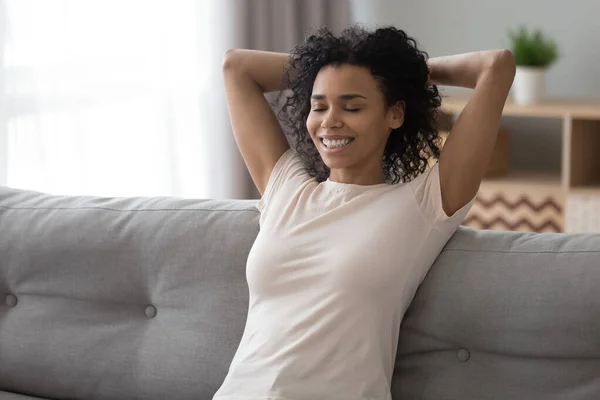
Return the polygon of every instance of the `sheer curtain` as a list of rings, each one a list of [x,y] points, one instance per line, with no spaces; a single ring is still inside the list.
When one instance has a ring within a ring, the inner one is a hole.
[[[58,194],[117,196],[171,196],[205,198],[256,198],[257,194],[233,138],[224,96],[220,59],[226,49],[237,47],[285,52],[302,39],[309,29],[324,25],[338,31],[350,22],[348,0],[0,0],[0,184]]]
[[[210,195],[205,140],[208,130],[204,120],[211,73],[204,69],[221,60],[212,60],[210,50],[210,2],[190,0],[165,1],[147,0],[5,0],[0,3],[3,30],[1,34],[2,48],[2,133],[5,144],[4,178],[9,186],[62,194],[85,194],[114,196],[165,195],[206,197]]]

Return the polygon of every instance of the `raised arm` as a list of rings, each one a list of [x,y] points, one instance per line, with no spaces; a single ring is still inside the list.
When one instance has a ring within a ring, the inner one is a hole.
[[[276,163],[289,147],[282,129],[264,94],[269,92],[283,90],[283,75],[288,59],[288,54],[247,50],[228,50],[224,56],[222,64],[226,96],[234,137],[255,184],[262,196],[266,187],[270,175]]]
[[[477,193],[491,157],[499,130],[502,111],[514,78],[516,68],[514,59],[510,50],[489,50],[428,59],[431,84],[465,87],[474,89],[469,101],[457,119],[442,149],[439,162],[441,191],[443,208],[447,215],[452,215],[472,199]]]

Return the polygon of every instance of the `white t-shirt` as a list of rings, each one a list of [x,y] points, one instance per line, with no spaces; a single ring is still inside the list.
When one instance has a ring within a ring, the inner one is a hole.
[[[269,179],[264,195],[257,205],[260,212],[260,231],[248,256],[246,273],[249,287],[249,309],[244,333],[227,375],[213,400],[391,400],[390,390],[401,320],[419,285],[444,246],[463,220],[473,203],[474,199],[449,218],[442,209],[438,163],[408,183],[365,186],[327,181],[319,183],[307,173],[297,153],[290,148],[278,161]]]

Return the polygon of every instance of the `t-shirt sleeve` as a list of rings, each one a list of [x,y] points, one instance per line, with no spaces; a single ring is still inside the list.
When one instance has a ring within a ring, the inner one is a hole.
[[[452,234],[463,221],[475,201],[475,196],[467,203],[452,215],[448,216],[443,209],[442,202],[439,168],[439,163],[437,162],[432,167],[408,183],[410,185],[416,200],[419,205],[425,219],[434,229],[444,233]]]
[[[274,167],[268,180],[267,185],[261,199],[257,202],[256,207],[262,213],[269,205],[276,193],[280,192],[282,188],[285,184],[297,186],[310,177],[301,158],[294,149],[289,148],[280,158]]]

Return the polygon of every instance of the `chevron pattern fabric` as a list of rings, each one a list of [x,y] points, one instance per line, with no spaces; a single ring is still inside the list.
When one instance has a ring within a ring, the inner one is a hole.
[[[514,195],[503,193],[479,193],[471,210],[462,225],[480,229],[502,230],[536,232],[563,232],[563,206],[561,200],[550,196],[533,196],[521,194]]]

